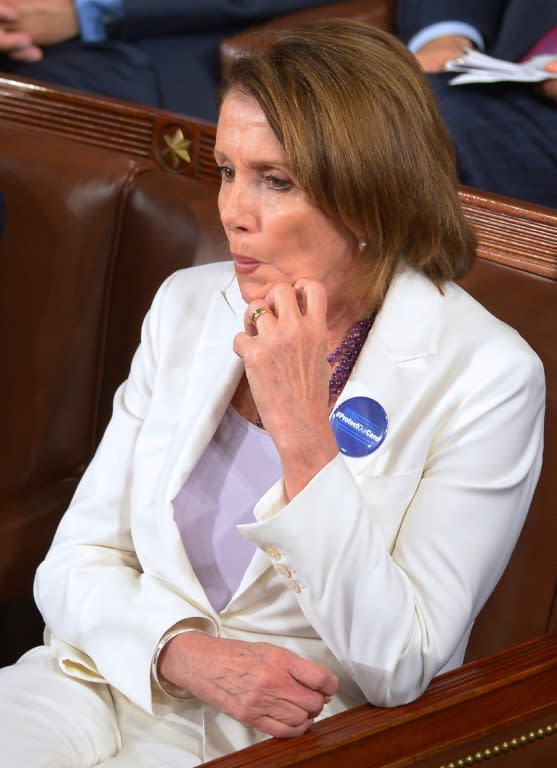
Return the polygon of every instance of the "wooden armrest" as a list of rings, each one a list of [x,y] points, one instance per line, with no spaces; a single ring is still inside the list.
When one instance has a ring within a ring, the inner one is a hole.
[[[363,768],[401,768],[405,766],[438,768],[474,765],[497,755],[503,759],[496,761],[497,768],[521,765],[530,767],[555,765],[557,756],[557,633],[553,632],[451,671],[436,678],[420,698],[409,704],[389,709],[363,705],[316,723],[306,735],[290,740],[269,739],[251,747],[206,763],[207,768],[283,768],[294,766],[309,768],[340,768],[348,765]]]
[[[338,2],[299,11],[283,15],[263,24],[225,39],[220,46],[221,80],[226,80],[233,62],[246,50],[258,50],[264,44],[263,37],[265,32],[280,30],[311,23],[328,18],[347,17],[364,21],[387,30],[392,29],[392,22],[394,10],[394,0],[347,0],[347,2]]]

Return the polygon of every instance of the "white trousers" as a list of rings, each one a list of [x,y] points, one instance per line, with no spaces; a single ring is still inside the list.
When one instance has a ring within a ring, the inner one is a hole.
[[[187,702],[179,712],[173,707],[160,717],[150,716],[107,685],[87,683],[63,674],[48,648],[43,646],[29,651],[15,664],[0,670],[0,762],[3,768],[89,768],[100,765],[104,768],[189,768],[199,765],[204,759],[202,729],[187,718]]]

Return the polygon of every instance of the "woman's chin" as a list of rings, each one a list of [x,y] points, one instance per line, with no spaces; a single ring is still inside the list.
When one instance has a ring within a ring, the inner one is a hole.
[[[247,305],[248,304],[256,300],[264,300],[272,286],[268,283],[264,283],[252,276],[237,274],[238,283],[242,297]]]

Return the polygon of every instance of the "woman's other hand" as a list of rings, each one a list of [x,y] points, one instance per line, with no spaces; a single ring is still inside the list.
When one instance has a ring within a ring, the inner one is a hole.
[[[338,451],[329,422],[329,379],[331,371],[328,361],[327,296],[324,286],[320,282],[302,278],[293,284],[277,283],[263,300],[250,303],[245,314],[245,333],[237,334],[233,349],[244,361],[247,379],[262,422],[274,441],[282,461],[286,494],[291,499],[328,463],[334,458]],[[263,304],[271,310],[260,315],[254,328],[251,318],[254,310]]]
[[[338,679],[323,666],[305,659],[286,649],[266,643],[256,643],[212,637],[196,631],[181,634],[170,640],[161,653],[158,668],[161,677],[176,685],[189,691],[193,695],[248,727],[256,728],[271,736],[283,738],[296,736],[305,732],[335,692],[338,685]]]

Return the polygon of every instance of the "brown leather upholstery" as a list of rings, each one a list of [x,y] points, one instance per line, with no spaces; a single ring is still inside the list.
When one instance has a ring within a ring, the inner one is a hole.
[[[128,374],[129,362],[137,344],[140,325],[156,289],[169,274],[177,269],[220,259],[227,253],[224,234],[217,215],[216,202],[217,186],[181,176],[171,175],[158,169],[148,169],[136,177],[127,197],[118,243],[118,254],[112,278],[112,300],[108,325],[114,332],[107,333],[104,378],[100,407],[100,424],[103,429],[110,416],[113,392]]]
[[[32,571],[54,528],[96,443],[99,398],[101,390],[103,337],[110,294],[107,290],[116,255],[115,232],[119,225],[120,205],[130,174],[129,158],[91,146],[85,153],[81,145],[35,129],[24,129],[3,119],[1,135],[1,185],[7,197],[7,214],[4,235],[0,242],[2,273],[0,305],[4,367],[0,396],[5,449],[0,467],[1,504],[0,571],[0,600],[29,592]]]
[[[24,608],[29,609],[33,573],[109,418],[113,391],[125,376],[139,336],[141,320],[159,283],[174,269],[226,256],[216,208],[217,178],[211,159],[214,127],[193,123],[168,113],[0,77],[0,188],[6,193],[7,219],[0,247],[2,268],[0,315],[3,363],[0,385],[4,447],[0,473],[0,664],[40,639],[27,629]],[[524,746],[500,750],[500,766],[548,766],[557,761],[556,507],[557,415],[557,349],[555,342],[557,295],[557,212],[463,189],[462,202],[481,239],[480,259],[463,284],[491,310],[519,330],[544,359],[548,386],[545,463],[530,515],[508,569],[472,633],[469,658],[484,657],[436,680],[417,703],[387,711],[364,706],[317,724],[308,735],[288,742],[270,741],[213,763],[223,768],[249,764],[261,768],[296,765],[425,766],[476,764],[456,761],[524,736]]]

